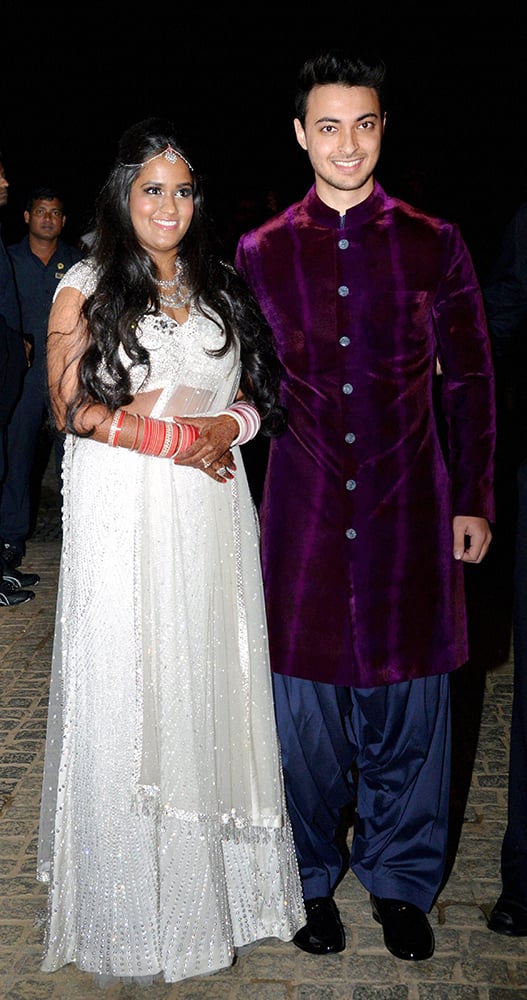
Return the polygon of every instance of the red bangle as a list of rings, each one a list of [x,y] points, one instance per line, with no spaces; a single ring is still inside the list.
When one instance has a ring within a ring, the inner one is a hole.
[[[190,447],[199,436],[199,430],[195,425],[187,424],[179,424],[181,432],[181,441],[180,448],[177,450],[184,452]]]
[[[118,447],[118,441],[125,415],[125,411],[119,408],[115,411],[110,428],[107,443],[113,447]]]
[[[149,417],[137,416],[137,426],[132,449],[140,454],[166,458],[173,458],[190,446],[199,435],[199,429],[193,425],[181,425],[177,421],[171,422]]]
[[[137,444],[140,430],[142,425],[143,419],[139,414],[135,414],[136,420],[136,426],[134,440],[130,450],[135,451]]]

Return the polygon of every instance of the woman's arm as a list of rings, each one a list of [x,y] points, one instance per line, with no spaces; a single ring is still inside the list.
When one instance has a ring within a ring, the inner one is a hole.
[[[81,358],[89,342],[87,325],[82,313],[82,307],[86,297],[78,290],[69,286],[60,290],[51,308],[48,325],[47,350],[48,380],[51,406],[56,425],[59,431],[67,432],[66,420],[68,407],[76,396],[79,386],[79,367]],[[75,430],[81,435],[93,430],[93,439],[103,442],[107,441],[113,416],[113,412],[100,403],[88,402],[78,412],[75,417]]]

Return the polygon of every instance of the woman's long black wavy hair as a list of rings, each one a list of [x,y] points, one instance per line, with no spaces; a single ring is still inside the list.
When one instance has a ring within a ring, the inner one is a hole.
[[[134,125],[122,135],[115,164],[96,201],[94,238],[90,255],[97,270],[97,288],[84,304],[83,313],[88,325],[89,343],[80,360],[78,392],[68,407],[67,428],[73,432],[75,415],[82,406],[94,399],[113,410],[132,401],[130,372],[118,357],[121,344],[133,365],[149,366],[149,355],[137,338],[137,324],[146,312],[160,310],[156,268],[148,252],[140,245],[133,229],[129,207],[131,187],[144,162],[170,146],[189,162],[171,123],[151,117]],[[220,317],[225,333],[225,344],[215,354],[221,356],[237,341],[240,346],[242,392],[261,412],[261,433],[272,438],[285,429],[286,414],[277,401],[282,367],[272,345],[271,332],[255,299],[234,267],[222,260],[219,243],[206,213],[201,180],[192,169],[194,211],[190,226],[178,247],[178,255],[185,264],[188,283],[200,311],[208,316],[211,309]]]

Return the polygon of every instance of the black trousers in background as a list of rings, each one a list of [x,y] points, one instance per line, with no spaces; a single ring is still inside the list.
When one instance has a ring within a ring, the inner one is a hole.
[[[514,672],[508,796],[508,822],[502,845],[501,858],[502,893],[505,898],[527,905],[527,459],[518,468],[517,478],[518,490],[518,514],[515,553],[513,630]]]

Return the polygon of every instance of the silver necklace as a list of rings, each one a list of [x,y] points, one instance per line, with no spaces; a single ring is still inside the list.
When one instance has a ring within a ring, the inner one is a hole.
[[[169,296],[166,296],[160,293],[159,298],[161,304],[167,307],[175,309],[183,308],[187,306],[191,299],[191,295],[188,291],[185,296],[181,297],[181,293],[177,294],[175,293]]]
[[[186,281],[185,267],[178,257],[176,258],[175,269],[175,273],[173,279],[154,279],[157,286],[160,290],[159,297],[160,303],[166,307],[176,309],[185,308],[191,300],[192,296]],[[169,289],[174,289],[168,294],[163,294],[163,290],[169,291]]]
[[[163,280],[155,279],[157,286],[161,288],[170,288],[174,286],[178,282],[178,278],[174,277],[173,279],[167,280]]]

